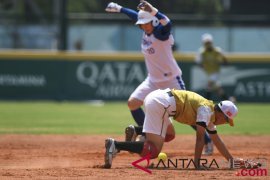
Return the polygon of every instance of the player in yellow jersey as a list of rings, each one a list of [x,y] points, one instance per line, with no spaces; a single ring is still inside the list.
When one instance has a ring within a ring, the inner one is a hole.
[[[123,142],[117,141],[111,138],[106,139],[105,144],[106,149],[105,156],[105,167],[110,168],[112,164],[112,160],[115,155],[122,150],[140,154],[142,157],[150,153],[152,158],[156,158],[161,150],[164,142],[167,142],[173,140],[175,136],[175,132],[170,117],[171,117],[178,122],[189,125],[196,125],[196,143],[194,160],[198,169],[200,167],[199,160],[201,157],[204,144],[204,135],[205,131],[208,131],[214,144],[220,152],[228,161],[233,159],[233,157],[229,152],[217,133],[216,125],[229,124],[230,126],[234,126],[233,119],[237,115],[238,110],[234,103],[228,100],[222,101],[218,104],[214,104],[213,101],[208,100],[194,92],[181,90],[173,90],[169,89],[161,90],[160,89],[152,92],[148,95],[144,101],[145,113],[145,119],[142,131],[140,133],[137,128],[138,134],[145,133],[147,139],[143,142],[139,141],[133,142]]]
[[[201,67],[206,74],[208,78],[208,80],[206,90],[206,96],[204,96],[208,99],[211,99],[212,93],[215,92],[222,99],[230,99],[231,101],[235,101],[235,97],[228,97],[221,85],[219,81],[219,77],[221,65],[227,65],[228,62],[227,59],[220,48],[213,45],[213,38],[211,34],[206,33],[202,35],[202,39],[203,47],[200,48],[195,60],[197,64]]]

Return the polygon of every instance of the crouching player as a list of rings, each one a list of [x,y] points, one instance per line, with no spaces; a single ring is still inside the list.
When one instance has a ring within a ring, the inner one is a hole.
[[[228,161],[234,159],[217,133],[216,125],[229,124],[230,126],[234,126],[233,118],[237,115],[238,110],[234,103],[230,101],[221,101],[220,103],[216,104],[193,92],[189,91],[164,89],[166,90],[155,90],[148,95],[144,101],[145,111],[145,119],[142,132],[146,134],[146,138],[145,142],[136,141],[134,142],[123,142],[117,141],[111,138],[105,140],[105,146],[106,150],[105,155],[105,168],[111,168],[113,157],[115,157],[118,152],[123,151],[127,151],[139,154],[142,157],[150,153],[150,158],[156,158],[161,151],[164,141],[171,141],[175,136],[175,132],[169,117],[173,117],[178,122],[189,125],[196,125],[197,128],[196,133],[196,143],[194,155],[194,160],[196,168],[200,168],[199,161],[201,157],[204,144],[204,136],[205,130],[209,133],[215,145],[219,151]]]

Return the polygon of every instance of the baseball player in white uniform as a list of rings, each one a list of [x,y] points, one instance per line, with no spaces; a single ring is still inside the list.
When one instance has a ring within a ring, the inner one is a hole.
[[[128,106],[135,121],[140,127],[144,125],[145,114],[141,107],[143,104],[145,97],[151,92],[158,89],[164,89],[169,88],[174,89],[185,90],[185,85],[182,79],[182,72],[177,63],[173,55],[172,48],[174,43],[174,39],[171,33],[171,23],[168,17],[160,12],[154,7],[149,3],[145,1],[140,1],[142,2],[138,5],[139,13],[131,9],[123,7],[113,2],[109,3],[106,9],[104,9],[108,12],[112,12],[123,13],[129,17],[136,22],[135,24],[139,26],[144,32],[143,33],[141,44],[141,50],[143,54],[145,59],[145,63],[148,71],[148,75],[144,81],[140,84],[130,96],[128,100]],[[133,136],[135,131],[135,126],[129,126],[126,130],[126,140],[130,141],[130,130]],[[205,142],[210,144],[211,140],[207,133],[205,136]],[[196,127],[192,126],[194,128]]]

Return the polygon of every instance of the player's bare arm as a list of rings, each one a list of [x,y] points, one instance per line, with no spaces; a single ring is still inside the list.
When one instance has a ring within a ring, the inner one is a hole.
[[[194,160],[196,167],[196,169],[199,169],[200,168],[200,164],[199,160],[201,159],[202,151],[205,143],[204,140],[205,127],[202,127],[206,125],[204,124],[203,126],[202,123],[197,123],[196,128],[197,129],[196,132],[196,140],[195,151]]]
[[[225,145],[217,133],[213,134],[210,134],[211,139],[212,139],[214,144],[222,155],[228,160],[228,161],[233,159],[233,157],[229,152]]]

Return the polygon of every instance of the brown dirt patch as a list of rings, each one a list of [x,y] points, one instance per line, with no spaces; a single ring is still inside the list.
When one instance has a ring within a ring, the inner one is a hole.
[[[270,146],[270,136],[241,136],[237,135],[231,136],[222,136],[222,138],[232,154],[236,157],[241,157],[250,159],[259,158],[267,158],[266,168],[268,169],[268,177],[250,177],[252,176],[241,177],[234,175],[240,170],[230,170],[226,168],[217,168],[214,165],[212,170],[200,171],[196,171],[191,167],[187,169],[182,168],[182,161],[178,161],[178,168],[162,169],[151,168],[152,174],[148,174],[134,167],[130,164],[141,157],[137,156],[139,155],[122,152],[114,159],[112,168],[108,169],[96,168],[103,164],[104,148],[104,140],[109,136],[99,135],[88,136],[70,135],[0,135],[0,179],[140,179],[232,179],[265,179],[269,178]],[[165,144],[163,151],[167,153],[170,159],[175,160],[177,159],[192,158],[195,141],[195,137],[191,135],[178,135],[175,140],[169,143]],[[209,157],[204,157],[209,159],[208,166],[214,157],[218,163],[223,162],[223,159],[216,149],[214,155]],[[118,140],[123,140],[123,136],[111,136]],[[150,161],[157,166],[158,160]]]

